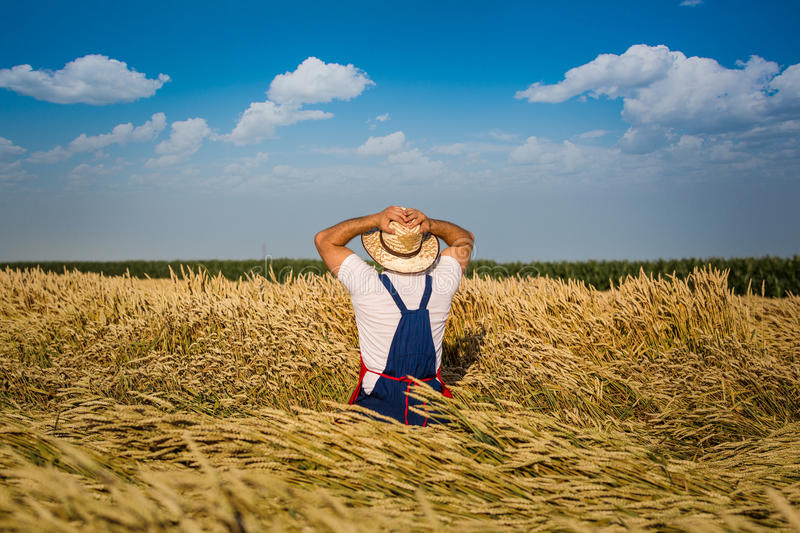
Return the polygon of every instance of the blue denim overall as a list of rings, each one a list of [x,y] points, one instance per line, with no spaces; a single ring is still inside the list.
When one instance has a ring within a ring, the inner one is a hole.
[[[427,425],[428,417],[410,411],[408,407],[420,404],[422,402],[407,395],[414,383],[409,377],[413,377],[428,384],[435,390],[447,397],[452,397],[449,391],[442,381],[436,363],[436,352],[432,336],[429,312],[427,307],[432,291],[432,279],[430,275],[426,275],[424,292],[418,309],[408,310],[385,273],[381,274],[380,279],[400,310],[401,317],[392,341],[386,366],[382,373],[367,369],[362,361],[359,382],[348,403],[359,405],[408,425]],[[371,393],[367,395],[361,385],[366,372],[378,374],[378,379]]]

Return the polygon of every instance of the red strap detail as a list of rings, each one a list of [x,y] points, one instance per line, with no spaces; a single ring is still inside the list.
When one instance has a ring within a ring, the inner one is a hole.
[[[363,379],[367,371],[367,369],[364,363],[360,353],[361,364],[358,382],[348,402],[350,405],[354,404],[357,398],[361,388]]]
[[[408,425],[408,393],[413,382],[409,381],[407,387],[405,398],[405,404],[404,419],[405,425]]]
[[[452,399],[453,398],[452,393],[448,387],[446,385],[442,379],[440,375],[440,368],[437,372],[436,377],[442,385],[442,394],[444,397]]]
[[[406,377],[400,378],[373,371],[367,368],[361,357],[361,367],[360,369],[358,383],[351,396],[348,403],[352,405],[356,400],[361,389],[363,379],[368,371],[382,377],[396,381],[408,382],[406,393],[404,418],[405,416],[405,424],[408,425],[408,393],[413,382],[410,378]],[[453,397],[451,392],[442,379],[440,373],[440,369],[438,369],[436,375],[430,378],[419,380],[424,382],[436,379],[442,384],[442,395],[447,398]],[[428,418],[426,415],[423,427],[427,425]]]

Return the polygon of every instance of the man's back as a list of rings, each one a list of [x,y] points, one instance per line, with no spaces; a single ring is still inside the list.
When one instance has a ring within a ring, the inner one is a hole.
[[[356,255],[352,254],[343,261],[337,276],[350,293],[359,333],[359,343],[363,362],[370,371],[363,379],[363,386],[366,393],[370,393],[380,373],[384,370],[394,334],[401,317],[401,313],[388,291],[379,278],[378,272]],[[448,256],[441,256],[438,262],[427,272],[432,278],[432,291],[427,307],[430,316],[431,330],[436,351],[436,369],[441,365],[442,342],[452,299],[459,285],[462,275],[462,269],[458,261]],[[417,309],[424,292],[426,273],[413,274],[403,274],[387,271],[386,275],[409,310]]]

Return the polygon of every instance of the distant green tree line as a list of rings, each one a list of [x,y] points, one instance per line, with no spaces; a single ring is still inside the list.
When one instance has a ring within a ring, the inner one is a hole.
[[[637,276],[641,268],[649,275],[676,275],[682,279],[695,268],[709,265],[720,270],[729,269],[729,286],[738,294],[745,294],[749,285],[752,292],[774,297],[784,297],[787,293],[800,294],[800,254],[789,258],[774,257],[748,258],[722,258],[633,261],[624,260],[607,261],[518,262],[500,263],[490,260],[476,260],[471,263],[467,274],[497,278],[513,276],[546,276],[551,278],[580,280],[601,290],[606,290],[628,275]],[[59,272],[77,270],[83,272],[101,272],[107,275],[123,275],[127,271],[132,277],[168,278],[170,268],[180,276],[182,265],[195,271],[202,268],[214,277],[220,272],[228,279],[236,280],[243,277],[263,275],[281,282],[293,275],[305,273],[321,274],[327,270],[321,260],[278,258],[263,260],[123,261],[109,262],[24,262],[0,263],[0,268],[34,268],[39,265],[44,271]]]

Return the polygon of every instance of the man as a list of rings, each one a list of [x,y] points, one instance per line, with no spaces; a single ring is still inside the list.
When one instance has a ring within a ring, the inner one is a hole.
[[[451,302],[469,262],[474,242],[472,233],[450,222],[432,219],[415,209],[392,206],[378,213],[344,221],[315,235],[315,243],[320,255],[330,270],[348,288],[355,313],[361,351],[361,368],[358,385],[349,401],[409,425],[426,425],[429,419],[408,409],[419,402],[407,395],[414,383],[408,376],[421,380],[446,396],[450,395],[439,374],[445,325],[449,314]],[[365,250],[385,271],[381,274],[346,247],[350,240],[360,234]],[[448,245],[440,254],[439,237]]]

